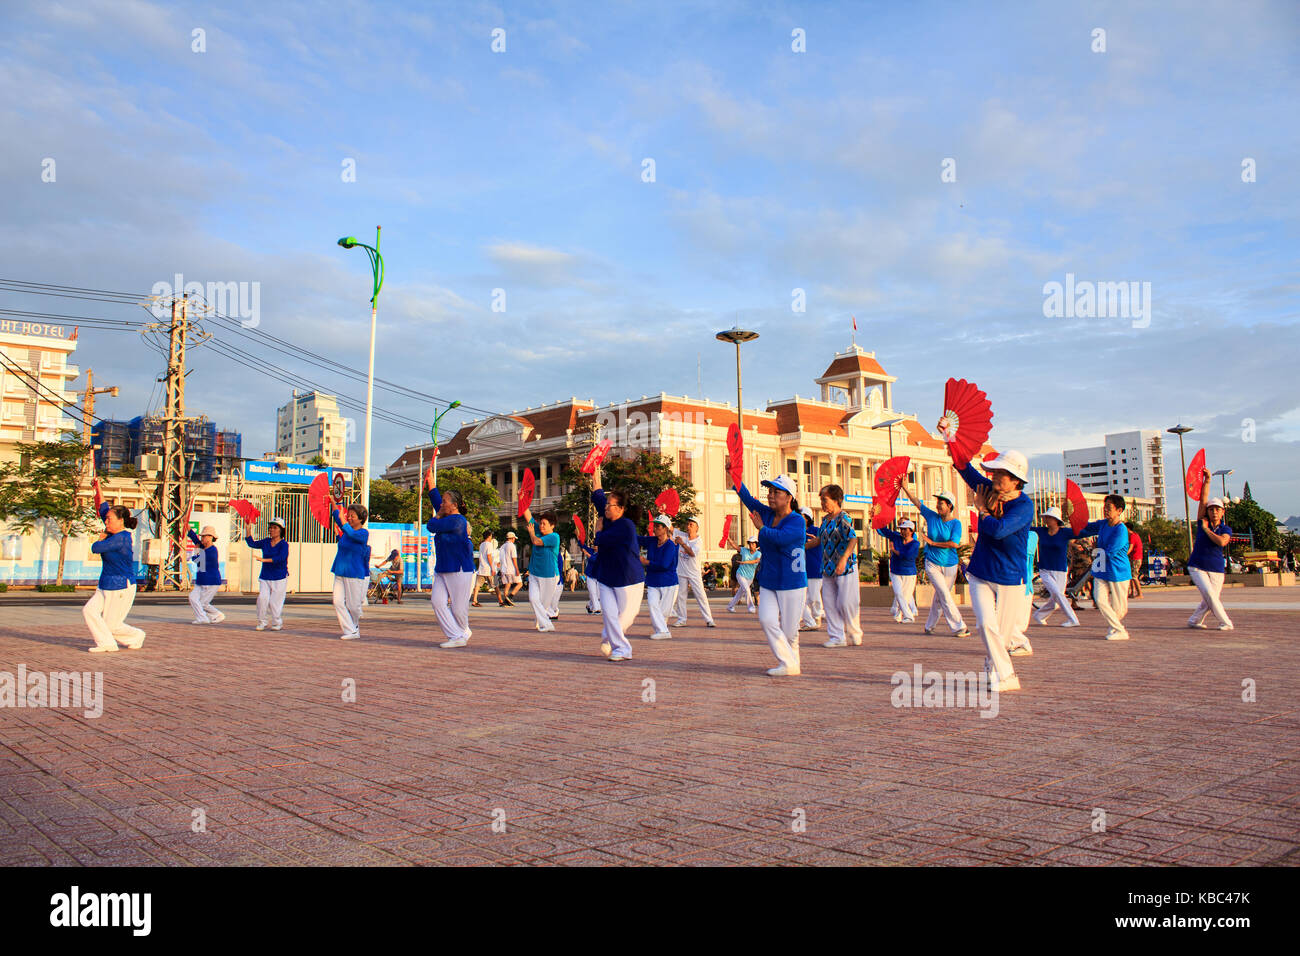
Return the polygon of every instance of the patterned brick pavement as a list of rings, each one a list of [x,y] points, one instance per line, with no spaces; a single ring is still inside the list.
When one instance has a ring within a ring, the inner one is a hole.
[[[471,645],[445,652],[426,602],[368,609],[360,642],[342,642],[328,606],[288,607],[286,632],[253,632],[251,606],[234,605],[222,626],[195,628],[184,605],[138,607],[130,619],[149,633],[144,651],[92,656],[77,607],[5,607],[0,628],[0,671],[102,670],[105,710],[97,720],[67,709],[0,709],[0,864],[112,864],[708,863],[719,864],[1290,864],[1300,860],[1299,666],[1300,597],[1294,589],[1262,591],[1228,601],[1238,627],[1231,633],[1186,630],[1183,600],[1137,603],[1129,619],[1133,641],[1107,644],[1094,611],[1079,629],[1034,628],[1035,656],[1015,660],[1025,689],[1001,696],[994,720],[971,708],[891,707],[893,672],[979,670],[984,655],[973,640],[933,636],[888,621],[885,609],[864,609],[865,646],[828,651],[819,632],[804,635],[804,677],[774,681],[762,673],[772,663],[753,616],[718,613],[719,629],[679,628],[671,642],[650,642],[644,609],[635,629],[635,661],[617,665],[595,657],[600,621],[566,601],[556,636],[532,630],[527,608],[475,610]],[[1245,679],[1255,681],[1257,702],[1242,702]],[[355,681],[356,703],[342,700],[347,680]],[[204,811],[206,831],[192,829],[196,809]]]

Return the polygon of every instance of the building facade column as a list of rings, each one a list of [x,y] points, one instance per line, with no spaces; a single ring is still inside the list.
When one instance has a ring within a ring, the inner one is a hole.
[[[539,492],[540,498],[544,499],[549,496],[549,460],[545,457],[540,457],[538,467]]]

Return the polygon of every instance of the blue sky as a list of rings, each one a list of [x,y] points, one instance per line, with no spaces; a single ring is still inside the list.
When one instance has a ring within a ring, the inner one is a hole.
[[[994,399],[996,445],[1023,448],[1038,466],[1060,468],[1060,448],[1098,444],[1105,432],[1191,423],[1213,467],[1231,467],[1279,517],[1299,513],[1300,399],[1295,392],[1300,144],[1296,122],[1300,9],[1294,3],[1092,4],[585,4],[201,4],[91,1],[5,5],[0,16],[0,168],[6,188],[0,222],[27,239],[6,257],[5,277],[135,292],[171,278],[261,283],[262,329],[364,369],[368,287],[364,256],[333,245],[345,233],[368,241],[382,222],[388,278],[380,305],[379,375],[486,409],[504,411],[574,394],[604,402],[655,391],[695,394],[698,358],[706,395],[724,401],[734,390],[731,358],[712,333],[739,320],[764,334],[746,353],[747,399],[806,394],[858,316],[859,338],[899,380],[894,404],[932,423],[948,375],[975,379]],[[188,406],[245,432],[246,454],[267,450],[287,386],[195,351]],[[1083,280],[1151,282],[1153,306],[1149,328],[1116,318],[1045,319],[1042,286],[1070,272]],[[78,362],[124,388],[111,414],[140,414],[153,393],[158,358],[128,333],[84,332]],[[388,461],[421,433],[378,424],[375,461]],[[0,293],[0,307],[70,312],[59,301]],[[380,392],[378,403],[424,421],[430,408]],[[361,396],[364,387],[304,366],[301,370],[339,392]],[[940,163],[955,158],[957,182],[940,182]],[[807,312],[791,312],[792,289],[806,289]],[[41,161],[57,160],[57,182],[41,182]],[[1243,158],[1256,160],[1257,182],[1241,182]],[[95,305],[97,315],[134,317],[129,308]],[[493,29],[506,30],[506,52],[491,52]],[[490,310],[494,288],[506,290],[506,312]],[[206,30],[206,52],[192,52],[193,29]],[[793,29],[806,32],[806,53],[791,51]],[[1094,28],[1106,30],[1106,52],[1092,52]],[[356,160],[356,182],[341,179],[343,160]],[[643,159],[655,160],[655,182],[641,181]],[[1256,441],[1240,440],[1246,418],[1256,421]]]

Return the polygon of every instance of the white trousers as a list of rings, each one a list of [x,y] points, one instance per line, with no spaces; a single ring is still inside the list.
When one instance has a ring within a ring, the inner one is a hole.
[[[858,646],[863,641],[860,620],[860,583],[856,569],[843,575],[823,577],[822,596],[825,613],[828,638],[845,639]]]
[[[985,581],[970,574],[968,569],[967,573],[975,622],[976,635],[984,641],[986,652],[985,670],[992,670],[999,682],[1014,676],[1014,668],[1008,652],[1009,637],[1021,612],[1021,604],[1019,598],[1024,596],[1024,584],[1003,585]]]
[[[564,581],[563,577],[555,577],[556,586],[551,595],[550,602],[547,607],[550,617],[558,616],[559,612],[559,607],[564,588]]]
[[[96,590],[83,608],[83,617],[97,646],[117,649],[119,641],[131,648],[140,648],[145,638],[145,632],[124,622],[132,607],[137,587],[132,583],[127,588],[118,590]]]
[[[713,619],[708,601],[707,592],[704,586],[701,573],[690,577],[679,572],[679,583],[675,607],[676,620],[684,623],[687,619],[687,602],[689,594],[693,594],[701,614],[707,623],[713,623]]]
[[[587,607],[593,614],[601,610],[599,591],[599,583],[593,578],[587,577],[587,587],[589,595]]]
[[[645,591],[644,581],[620,587],[610,587],[602,583],[598,585],[600,603],[602,611],[602,641],[610,645],[611,653],[630,658],[632,650],[625,634],[639,613]]]
[[[954,633],[962,630],[965,626],[954,593],[958,565],[941,566],[927,560],[924,565],[928,579],[933,588],[933,597],[925,627],[929,630],[933,629],[942,617]]]
[[[1212,612],[1221,625],[1231,626],[1232,624],[1220,600],[1220,594],[1226,576],[1222,573],[1211,572],[1194,567],[1188,569],[1192,582],[1200,592],[1201,600],[1187,623],[1200,625],[1207,613]]]
[[[282,613],[287,591],[288,578],[276,580],[269,580],[259,579],[259,593],[256,606],[258,622],[262,625],[282,626]]]
[[[752,589],[752,580],[744,577],[736,576],[737,589],[728,606],[728,611],[733,610],[742,597],[746,602],[746,608],[752,608],[754,604]]]
[[[910,623],[914,621],[917,613],[914,597],[916,581],[916,574],[890,574],[890,583],[894,596],[891,606],[891,613],[895,620],[901,620]]]
[[[359,637],[359,628],[367,583],[366,579],[335,576],[333,588],[333,605],[344,637],[354,638]]]
[[[1063,571],[1039,569],[1040,578],[1050,594],[1048,600],[1033,613],[1033,618],[1036,623],[1045,624],[1055,609],[1059,607],[1072,623],[1079,624],[1078,618],[1065,594],[1065,589],[1068,578],[1068,572]]]
[[[822,593],[823,579],[809,577],[807,584],[807,594],[802,617],[802,623],[810,627],[815,627],[824,615],[824,609]]]
[[[646,596],[652,628],[652,634],[657,635],[670,633],[667,618],[668,614],[673,611],[676,604],[679,591],[679,584],[667,587],[646,587]]]
[[[1127,633],[1123,620],[1128,610],[1128,594],[1129,584],[1128,580],[1116,582],[1101,580],[1093,577],[1093,598],[1102,617],[1108,627],[1108,634],[1119,633]]]
[[[806,587],[777,591],[761,588],[757,616],[770,648],[780,664],[784,665],[791,674],[798,673],[800,669],[799,640],[798,627],[806,597]]]
[[[558,601],[562,588],[561,578],[557,577],[542,577],[530,575],[528,587],[528,599],[535,616],[536,626],[543,631],[553,631],[556,627],[551,619],[552,613],[558,613]],[[557,608],[555,612],[551,610],[553,606]]]
[[[217,623],[225,618],[225,615],[214,607],[213,599],[219,590],[219,585],[195,585],[189,596],[189,602],[194,614],[194,620],[205,623]]]
[[[439,625],[448,640],[468,639],[471,635],[468,620],[469,603],[477,580],[473,572],[460,571],[456,572],[439,572],[435,574],[431,590],[431,604]]]
[[[1017,609],[1014,626],[1007,638],[1007,644],[1008,650],[1020,647],[1033,650],[1026,632],[1030,624],[1033,607],[1032,598],[1032,593],[1022,586],[1016,599]]]

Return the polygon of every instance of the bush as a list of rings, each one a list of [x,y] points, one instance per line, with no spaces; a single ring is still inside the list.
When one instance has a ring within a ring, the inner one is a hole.
[[[8,583],[0,582],[0,593],[5,593],[8,589]]]
[[[39,584],[34,587],[37,592],[50,593],[75,592],[76,586],[69,584],[57,585],[59,584]]]

